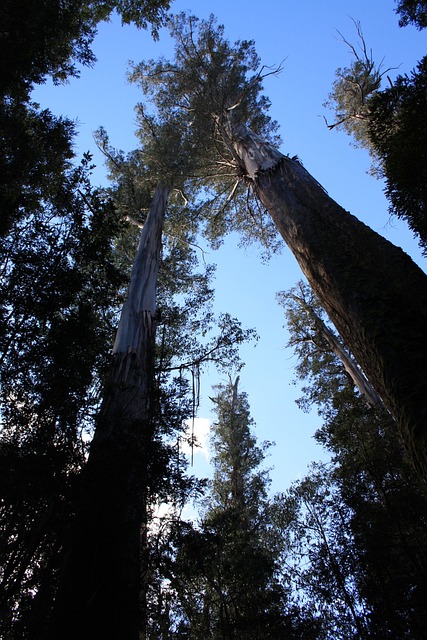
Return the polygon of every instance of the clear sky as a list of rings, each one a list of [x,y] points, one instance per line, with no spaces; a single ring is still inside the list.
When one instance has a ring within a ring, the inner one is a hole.
[[[357,38],[351,18],[360,21],[365,38],[377,61],[384,58],[384,67],[400,67],[389,76],[411,71],[426,52],[426,35],[412,27],[399,29],[394,0],[299,0],[218,0],[214,3],[203,0],[175,0],[171,7],[173,12],[188,10],[202,18],[214,13],[225,28],[229,40],[254,39],[263,65],[276,65],[284,60],[281,76],[266,79],[265,91],[272,101],[271,115],[281,124],[282,152],[299,156],[304,165],[338,203],[407,252],[425,269],[418,247],[405,225],[395,220],[390,221],[381,183],[367,173],[370,163],[367,153],[353,148],[347,135],[327,130],[322,115],[329,115],[322,106],[333,83],[335,68],[349,64],[350,56],[336,29],[354,43]],[[231,236],[218,252],[210,252],[208,260],[217,264],[216,307],[239,318],[245,326],[256,328],[260,336],[257,346],[249,345],[242,348],[242,359],[247,363],[241,374],[241,388],[248,393],[258,439],[276,441],[267,464],[272,467],[272,490],[285,490],[291,481],[303,475],[309,462],[323,457],[322,450],[311,438],[319,422],[315,413],[304,415],[294,404],[299,392],[291,383],[295,358],[285,346],[288,339],[281,308],[275,302],[275,293],[292,287],[301,276],[296,261],[287,249],[263,265],[259,248],[239,249],[237,239]],[[160,42],[154,43],[148,33],[120,25],[116,19],[101,26],[93,47],[98,61],[93,69],[82,69],[81,78],[62,87],[42,86],[34,95],[42,106],[78,121],[77,154],[90,149],[98,165],[94,180],[105,185],[105,170],[92,138],[92,132],[102,125],[108,131],[112,145],[128,152],[136,147],[134,105],[143,98],[137,88],[126,83],[127,62],[173,55],[167,33],[161,32]],[[202,401],[199,416],[209,418],[211,385],[221,381],[211,369],[202,382]],[[195,455],[195,463],[204,473],[203,456]]]

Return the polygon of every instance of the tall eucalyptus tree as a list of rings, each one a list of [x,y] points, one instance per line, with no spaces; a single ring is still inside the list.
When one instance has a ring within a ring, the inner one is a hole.
[[[427,481],[427,379],[425,375],[427,310],[427,280],[424,274],[401,249],[395,247],[337,204],[298,161],[283,154],[272,143],[273,126],[264,111],[268,103],[261,95],[262,73],[252,42],[239,42],[233,47],[224,39],[223,28],[217,28],[213,18],[206,22],[180,15],[171,22],[171,32],[176,42],[176,57],[172,62],[164,60],[137,65],[131,76],[152,99],[162,119],[172,112],[185,131],[192,131],[199,146],[202,167],[211,167],[211,177],[205,186],[215,188],[218,177],[228,180],[229,190],[218,193],[216,202],[220,204],[212,215],[212,222],[217,227],[248,228],[254,216],[254,206],[244,220],[241,209],[233,222],[231,203],[242,203],[243,191],[252,194],[263,210],[267,210],[276,228],[291,250],[321,303],[373,386],[395,418],[413,463]]]
[[[143,228],[126,300],[122,312],[113,352],[111,369],[83,477],[83,487],[55,606],[51,630],[52,637],[76,637],[88,638],[98,634],[107,637],[138,638],[140,626],[139,598],[140,594],[140,535],[146,508],[144,502],[147,479],[144,470],[148,462],[146,458],[153,435],[154,361],[156,312],[156,292],[164,215],[166,206],[167,188],[160,185],[155,192],[150,210]],[[64,629],[64,620],[69,621]]]

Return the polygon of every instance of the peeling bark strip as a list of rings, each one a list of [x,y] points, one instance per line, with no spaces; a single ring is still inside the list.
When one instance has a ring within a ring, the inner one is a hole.
[[[227,132],[231,135],[232,139],[237,140],[236,148],[238,155],[243,162],[246,171],[249,177],[253,180],[259,171],[270,171],[275,169],[285,156],[255,133],[248,127],[239,123],[235,124],[230,113],[228,120],[227,127]]]
[[[140,340],[141,326],[144,320],[145,313],[145,323],[150,331],[150,326],[154,327],[156,307],[156,290],[164,217],[169,189],[160,184],[156,189],[148,216],[141,233],[140,241],[131,276],[127,299],[123,308],[113,350],[113,354],[137,353],[141,346]]]
[[[400,248],[396,247],[373,231],[333,201],[316,181],[300,164],[274,150],[268,161],[269,145],[260,145],[258,137],[244,127],[232,127],[235,148],[253,181],[253,188],[264,207],[269,211],[280,233],[297,260],[310,285],[360,366],[396,420],[414,464],[426,483],[427,480],[427,279],[425,274]],[[263,160],[256,166],[258,152]]]
[[[342,363],[346,371],[349,375],[362,397],[369,406],[373,407],[378,406],[382,406],[382,401],[376,392],[357,365],[336,338],[332,331],[325,325],[321,319],[316,316],[316,322],[330,346],[332,350]]]
[[[104,391],[104,396],[88,461],[82,476],[80,499],[64,566],[61,585],[55,605],[53,618],[47,637],[52,640],[92,640],[97,637],[106,640],[137,640],[145,624],[144,589],[141,579],[141,559],[145,552],[147,467],[153,435],[150,403],[153,390],[153,367],[155,335],[156,288],[161,251],[162,229],[169,190],[161,184],[157,189],[143,230],[134,263],[127,299],[123,309],[115,343],[112,369]]]
[[[383,406],[382,401],[353,358],[344,348],[334,334],[317,314],[313,308],[302,298],[293,294],[292,297],[300,306],[304,308],[309,316],[314,322],[321,334],[328,343],[332,351],[340,360],[345,370],[352,380],[362,397],[370,407]]]

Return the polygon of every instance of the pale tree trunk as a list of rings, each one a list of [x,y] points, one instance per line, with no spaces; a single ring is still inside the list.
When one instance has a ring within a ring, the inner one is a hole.
[[[427,279],[425,274],[403,251],[384,239],[338,205],[298,161],[284,156],[262,140],[247,127],[231,123],[229,127],[236,151],[260,201],[269,212],[278,230],[297,260],[318,299],[371,383],[396,420],[412,460],[422,478],[427,482]]]
[[[86,467],[83,473],[80,503],[77,507],[77,514],[48,638],[82,640],[99,638],[103,640],[137,640],[144,623],[144,586],[141,582],[141,530],[144,534],[146,509],[147,463],[153,432],[151,416],[153,389],[153,366],[156,318],[156,284],[161,251],[161,240],[168,189],[160,185],[156,190],[150,211],[142,231],[127,297],[122,313],[113,352],[113,361]]]
[[[340,360],[345,370],[352,380],[365,402],[371,407],[382,406],[382,402],[375,390],[364,375],[350,355],[346,351],[331,330],[325,325],[321,319],[316,316],[316,322],[320,330],[329,344],[332,351]]]

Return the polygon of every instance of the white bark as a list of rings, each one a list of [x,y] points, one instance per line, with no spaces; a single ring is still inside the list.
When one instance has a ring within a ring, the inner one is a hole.
[[[234,123],[230,114],[227,128],[231,137],[235,141],[234,146],[240,159],[242,160],[248,175],[251,179],[255,178],[257,172],[264,171],[273,170],[277,165],[285,156],[274,147],[265,141],[257,134],[244,124],[238,123]]]
[[[322,332],[329,344],[332,350],[338,357],[341,361],[346,371],[350,376],[361,395],[369,406],[373,407],[382,405],[381,399],[355,362],[344,349],[335,336],[329,329],[320,319],[316,317],[316,321]]]
[[[113,349],[113,354],[138,353],[140,346],[141,326],[147,326],[150,333],[155,320],[156,306],[156,289],[159,264],[160,250],[166,205],[169,189],[163,185],[158,185],[152,203],[148,216],[142,230],[139,245],[135,259],[128,290],[128,295],[122,311]]]

